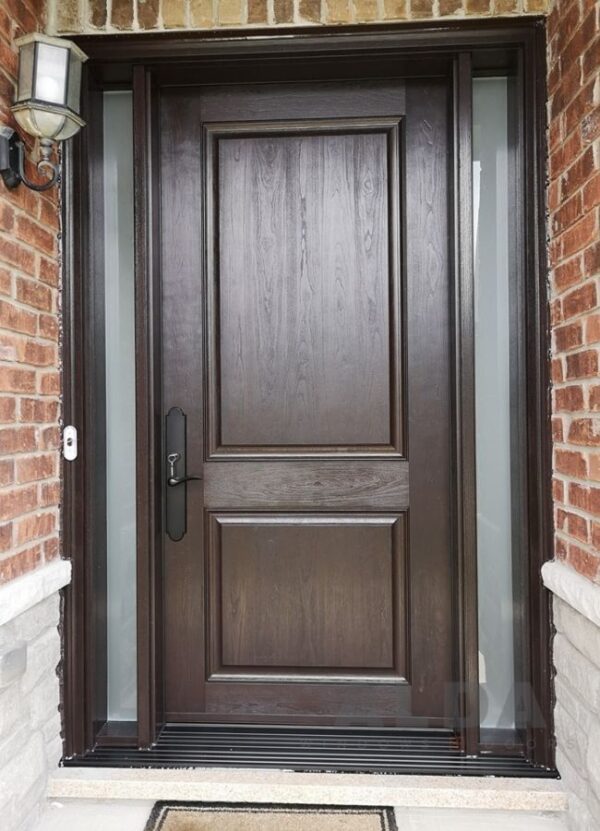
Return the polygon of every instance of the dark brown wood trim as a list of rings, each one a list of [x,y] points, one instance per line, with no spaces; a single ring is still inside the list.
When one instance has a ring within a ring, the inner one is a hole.
[[[85,73],[83,88],[86,92],[83,113],[91,127],[64,151],[63,196],[63,423],[75,425],[79,432],[79,455],[76,461],[63,463],[63,501],[62,522],[64,555],[71,560],[73,572],[71,585],[64,591],[64,666],[62,690],[65,725],[65,756],[80,754],[94,742],[97,729],[106,720],[106,580],[103,518],[92,504],[97,496],[96,480],[103,466],[101,459],[92,464],[98,441],[95,421],[97,384],[104,379],[92,378],[91,368],[103,341],[97,342],[94,310],[93,281],[82,280],[81,275],[103,274],[102,177],[102,99],[90,73]]]
[[[528,625],[526,629],[529,639],[531,698],[529,716],[528,755],[535,764],[551,768],[554,763],[550,593],[544,589],[541,578],[541,565],[553,557],[553,533],[551,488],[552,464],[551,408],[549,371],[550,337],[549,302],[547,282],[548,267],[546,246],[545,193],[547,155],[546,140],[546,30],[538,26],[532,33],[531,48],[523,52],[524,69],[523,132],[525,184],[524,188],[526,225],[525,241],[527,398],[528,468],[528,504],[529,558]]]
[[[552,766],[550,616],[549,601],[539,576],[540,565],[551,556],[552,516],[550,493],[551,449],[547,360],[549,343],[546,286],[544,200],[545,128],[545,30],[543,18],[335,28],[197,33],[176,35],[84,36],[76,39],[91,57],[89,73],[104,85],[133,84],[135,105],[137,339],[138,469],[138,555],[139,745],[152,743],[161,714],[159,570],[160,566],[161,420],[158,354],[158,275],[152,243],[157,207],[152,159],[156,151],[156,135],[152,128],[152,67],[170,66],[169,72],[210,59],[231,66],[237,61],[290,57],[305,61],[313,55],[382,55],[408,59],[416,53],[451,57],[461,50],[470,53],[473,66],[492,48],[500,66],[507,49],[521,53],[524,61],[524,102],[527,206],[526,265],[528,316],[527,324],[529,564],[530,597],[526,617],[532,703],[536,700],[541,719],[529,737],[529,757],[538,765]],[[74,583],[65,593],[65,633],[64,696],[67,755],[79,755],[95,741],[98,679],[90,650],[93,645],[94,594],[91,579],[95,565],[93,531],[89,508],[92,457],[85,456],[64,471],[64,550],[74,563]],[[86,366],[90,337],[86,322],[85,286],[93,273],[90,242],[99,235],[91,230],[90,198],[98,196],[88,177],[101,158],[94,149],[93,131],[89,126],[65,157],[65,219],[66,248],[64,294],[65,421],[81,427],[89,423]],[[471,704],[463,703],[464,713],[474,711],[477,607],[471,603],[465,610],[460,624],[467,640],[459,660],[460,678],[469,683]],[[472,526],[456,596],[476,580]],[[460,213],[461,243],[468,256],[471,250],[468,217]],[[478,727],[465,725],[465,750],[473,753]],[[474,502],[465,507],[463,496],[461,535],[473,520]],[[470,188],[470,173],[465,167],[467,148],[461,145],[463,194]],[[464,88],[468,55],[458,58],[458,76]],[[468,353],[457,369],[466,380],[472,370]],[[462,445],[463,479],[470,465],[468,448]],[[91,113],[87,117],[101,133],[101,119]],[[468,278],[463,254],[460,264],[461,282]],[[463,94],[458,101],[464,119],[468,118]],[[463,339],[471,321],[462,319]],[[464,408],[456,425],[465,424]],[[466,485],[474,493],[474,480]]]
[[[161,498],[162,421],[160,369],[160,293],[156,246],[158,201],[155,197],[155,177],[156,131],[151,73],[140,65],[134,69],[133,84],[134,202],[136,372],[137,486],[137,584],[138,742],[140,747],[149,747],[154,740],[161,717],[160,628],[160,559],[162,517]]]
[[[454,189],[456,250],[455,255],[455,367],[457,504],[455,517],[458,561],[456,618],[458,627],[459,669],[458,673],[462,747],[469,756],[478,752],[479,736],[478,623],[477,608],[477,535],[475,434],[474,284],[473,253],[472,178],[472,61],[469,53],[460,53],[455,64],[455,175]]]

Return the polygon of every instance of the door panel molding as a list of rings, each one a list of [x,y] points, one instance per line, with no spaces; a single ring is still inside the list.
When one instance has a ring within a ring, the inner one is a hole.
[[[206,251],[207,410],[207,459],[345,456],[404,457],[403,372],[405,341],[402,319],[401,227],[402,181],[401,136],[403,116],[390,117],[370,117],[210,123],[203,128],[205,239],[210,241]],[[305,214],[302,239],[287,239],[283,249],[276,237],[290,211],[317,203],[310,181],[315,164],[320,168],[319,186],[328,194],[319,214]],[[336,297],[328,296],[326,286],[307,282],[312,262],[323,250],[326,242],[335,245],[336,260],[321,266],[336,273]],[[343,191],[339,156],[346,167],[362,162],[363,193],[358,205]],[[360,286],[346,272],[346,255],[355,247],[362,261]],[[297,342],[298,363],[296,377],[286,375],[290,331]],[[349,330],[341,316],[352,318],[352,308],[360,305],[366,284],[369,316],[354,314],[354,326]],[[304,402],[304,419],[291,420],[291,414],[313,383],[315,397]],[[385,296],[379,296],[376,274],[383,261],[389,274]],[[373,148],[378,166],[367,166],[368,147],[380,135],[386,150]],[[259,325],[248,330],[243,321],[244,310],[250,306]],[[359,390],[348,374],[345,385],[340,367],[349,366],[362,384]],[[260,207],[253,218],[243,215],[244,198]],[[310,308],[305,317],[299,294],[310,295]],[[285,277],[297,273],[297,298]],[[235,273],[245,268],[246,278],[241,286],[235,284]],[[354,209],[342,227],[338,220],[340,212]],[[266,309],[258,296],[261,290],[267,293],[271,303]],[[333,319],[335,326],[319,328],[320,319]],[[341,436],[335,444],[328,440],[333,430]],[[314,95],[306,97],[306,108],[314,107]],[[387,180],[388,186],[378,194],[378,185]],[[402,89],[395,105],[402,104]]]

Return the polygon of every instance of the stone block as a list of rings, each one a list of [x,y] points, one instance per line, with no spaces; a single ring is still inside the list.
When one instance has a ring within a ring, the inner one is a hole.
[[[47,673],[55,674],[60,660],[60,639],[57,629],[48,629],[29,645],[28,652],[28,663],[27,670],[22,680],[22,688],[24,693],[29,693]]]
[[[569,759],[574,768],[581,771],[585,770],[586,764],[586,756],[588,748],[588,735],[580,728],[578,724],[564,708],[561,703],[557,703],[554,714],[555,718],[555,726],[558,742],[563,752]]]
[[[27,644],[23,641],[17,641],[10,645],[0,646],[0,691],[16,683],[25,673],[27,665]]]
[[[592,725],[589,735],[587,745],[587,755],[585,764],[591,788],[595,795],[596,799],[600,800],[600,721],[596,720]]]
[[[10,731],[21,721],[27,722],[29,718],[29,710],[28,701],[24,701],[18,684],[16,684],[0,692],[0,744],[8,736]]]
[[[557,598],[554,603],[554,621],[557,631],[566,634],[571,644],[597,667],[600,673],[600,628],[575,610],[566,603]]]
[[[38,683],[29,696],[30,723],[32,730],[41,729],[51,719],[58,714],[58,705],[60,694],[58,676],[53,672],[48,672],[41,677]]]
[[[591,712],[600,715],[600,674],[595,665],[591,662],[573,646],[564,634],[558,633],[554,640],[554,661],[558,672],[570,679],[571,686],[578,690],[582,700],[588,702]]]
[[[56,594],[37,604],[16,618],[13,622],[15,635],[19,638],[27,642],[31,641],[47,629],[58,627],[60,618],[60,598],[57,592]]]

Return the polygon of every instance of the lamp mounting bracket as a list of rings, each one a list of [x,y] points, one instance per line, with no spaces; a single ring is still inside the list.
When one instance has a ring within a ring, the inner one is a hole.
[[[8,126],[0,126],[0,174],[7,188],[12,189],[16,188],[21,182],[21,177],[19,172],[20,162],[20,152],[19,148],[20,140],[16,132]]]
[[[39,192],[47,190],[57,183],[59,176],[59,167],[50,161],[52,142],[47,139],[40,139],[41,151],[41,158],[37,165],[38,171],[49,170],[51,174],[51,178],[41,183],[33,182],[27,178],[24,169],[24,144],[16,132],[9,127],[0,126],[0,174],[7,188],[14,189],[22,182],[30,189]]]

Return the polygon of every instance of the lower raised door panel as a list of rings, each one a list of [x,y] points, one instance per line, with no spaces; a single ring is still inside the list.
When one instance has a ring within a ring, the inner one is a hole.
[[[364,682],[367,678],[390,682],[407,680],[407,627],[405,515],[393,515],[221,514],[209,514],[209,642],[211,649],[208,680],[291,681]]]

